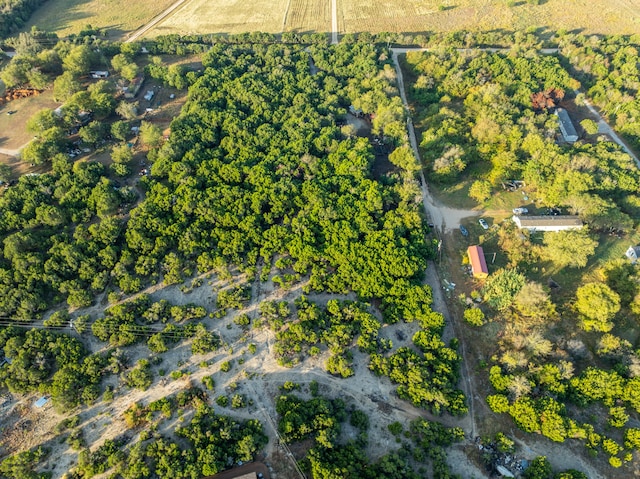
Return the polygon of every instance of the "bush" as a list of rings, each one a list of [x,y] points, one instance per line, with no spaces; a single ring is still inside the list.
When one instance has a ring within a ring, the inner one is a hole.
[[[126,374],[124,379],[125,383],[128,387],[134,387],[143,391],[149,388],[153,380],[153,375],[150,368],[150,364],[148,360],[142,358],[128,374]]]
[[[215,382],[213,378],[210,376],[206,376],[202,378],[202,382],[203,384],[208,390],[213,391],[215,386]]]
[[[481,309],[476,307],[465,309],[464,314],[464,319],[470,324],[474,326],[481,326],[484,324],[485,316]]]

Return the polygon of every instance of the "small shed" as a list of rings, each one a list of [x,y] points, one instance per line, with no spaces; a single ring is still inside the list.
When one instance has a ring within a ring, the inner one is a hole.
[[[360,109],[356,109],[355,106],[351,105],[350,105],[348,109],[349,109],[349,113],[359,118],[363,116],[363,111]]]
[[[90,74],[91,78],[96,79],[104,79],[109,77],[109,72],[107,71],[90,71]]]
[[[42,396],[34,402],[34,406],[38,408],[41,408],[45,406],[49,400],[46,396]]]
[[[565,142],[572,143],[578,140],[578,135],[571,119],[567,111],[561,108],[557,108],[555,112],[559,119],[559,125],[563,138]]]
[[[625,256],[630,260],[632,264],[636,264],[640,255],[640,246],[630,246],[626,252],[625,251]]]
[[[475,278],[482,279],[488,277],[488,270],[482,246],[477,245],[472,245],[474,246],[469,246],[467,252],[470,264],[472,269],[472,273]]]

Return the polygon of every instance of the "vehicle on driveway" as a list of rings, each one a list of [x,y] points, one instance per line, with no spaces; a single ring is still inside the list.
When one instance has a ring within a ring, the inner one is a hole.
[[[466,237],[469,235],[468,230],[462,225],[460,225],[460,228],[459,228],[462,235]]]
[[[478,220],[479,224],[481,225],[483,229],[487,230],[489,229],[489,225],[488,224],[485,220],[481,218],[481,219]]]

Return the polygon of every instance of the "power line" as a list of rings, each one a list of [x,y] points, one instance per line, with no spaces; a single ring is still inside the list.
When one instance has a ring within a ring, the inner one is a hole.
[[[106,333],[125,333],[140,337],[150,337],[160,332],[165,337],[178,340],[192,337],[185,334],[185,329],[181,326],[175,325],[182,330],[172,331],[166,331],[163,329],[157,329],[138,324],[124,323],[115,324],[106,322],[99,327]],[[12,320],[0,319],[0,327],[15,327],[27,329],[45,329],[55,331],[59,331],[72,330],[78,332],[72,320],[63,325],[46,325],[39,323],[32,323],[22,320]],[[94,325],[98,320],[86,325],[88,328]]]

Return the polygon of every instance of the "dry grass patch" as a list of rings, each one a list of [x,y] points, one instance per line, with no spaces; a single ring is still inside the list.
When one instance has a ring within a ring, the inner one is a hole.
[[[33,134],[26,131],[26,123],[35,113],[46,108],[56,109],[61,103],[53,102],[53,91],[47,91],[39,95],[12,101],[0,107],[0,148],[7,149],[17,149],[23,146],[33,138]],[[9,115],[8,112],[16,112]]]
[[[151,36],[167,34],[224,33],[239,33],[253,31],[258,31],[270,33],[278,33],[282,32],[289,0],[257,0],[250,2],[235,0],[192,0],[187,2],[149,32]]]
[[[305,0],[290,0],[290,2],[285,23],[285,31],[291,31],[303,33],[312,32],[327,32],[331,31],[331,1]]]
[[[144,25],[171,5],[173,0],[142,1],[116,0],[50,0],[42,5],[34,14],[24,28],[25,32],[29,30],[33,24],[48,31],[54,31],[60,36],[66,36],[73,33],[78,33],[88,24],[98,28],[104,28],[109,30],[109,36],[113,38],[120,38]]]
[[[523,0],[515,1],[513,6],[509,7],[506,0],[400,0],[396,1],[384,0],[373,2],[366,0],[339,0],[338,9],[344,23],[340,23],[342,31],[349,33],[366,31],[375,32],[389,31],[402,32],[451,31],[466,29],[474,31],[500,29],[524,29],[530,26],[572,30],[580,29],[590,33],[630,34],[640,32],[640,0],[548,0],[538,5],[532,5]]]

